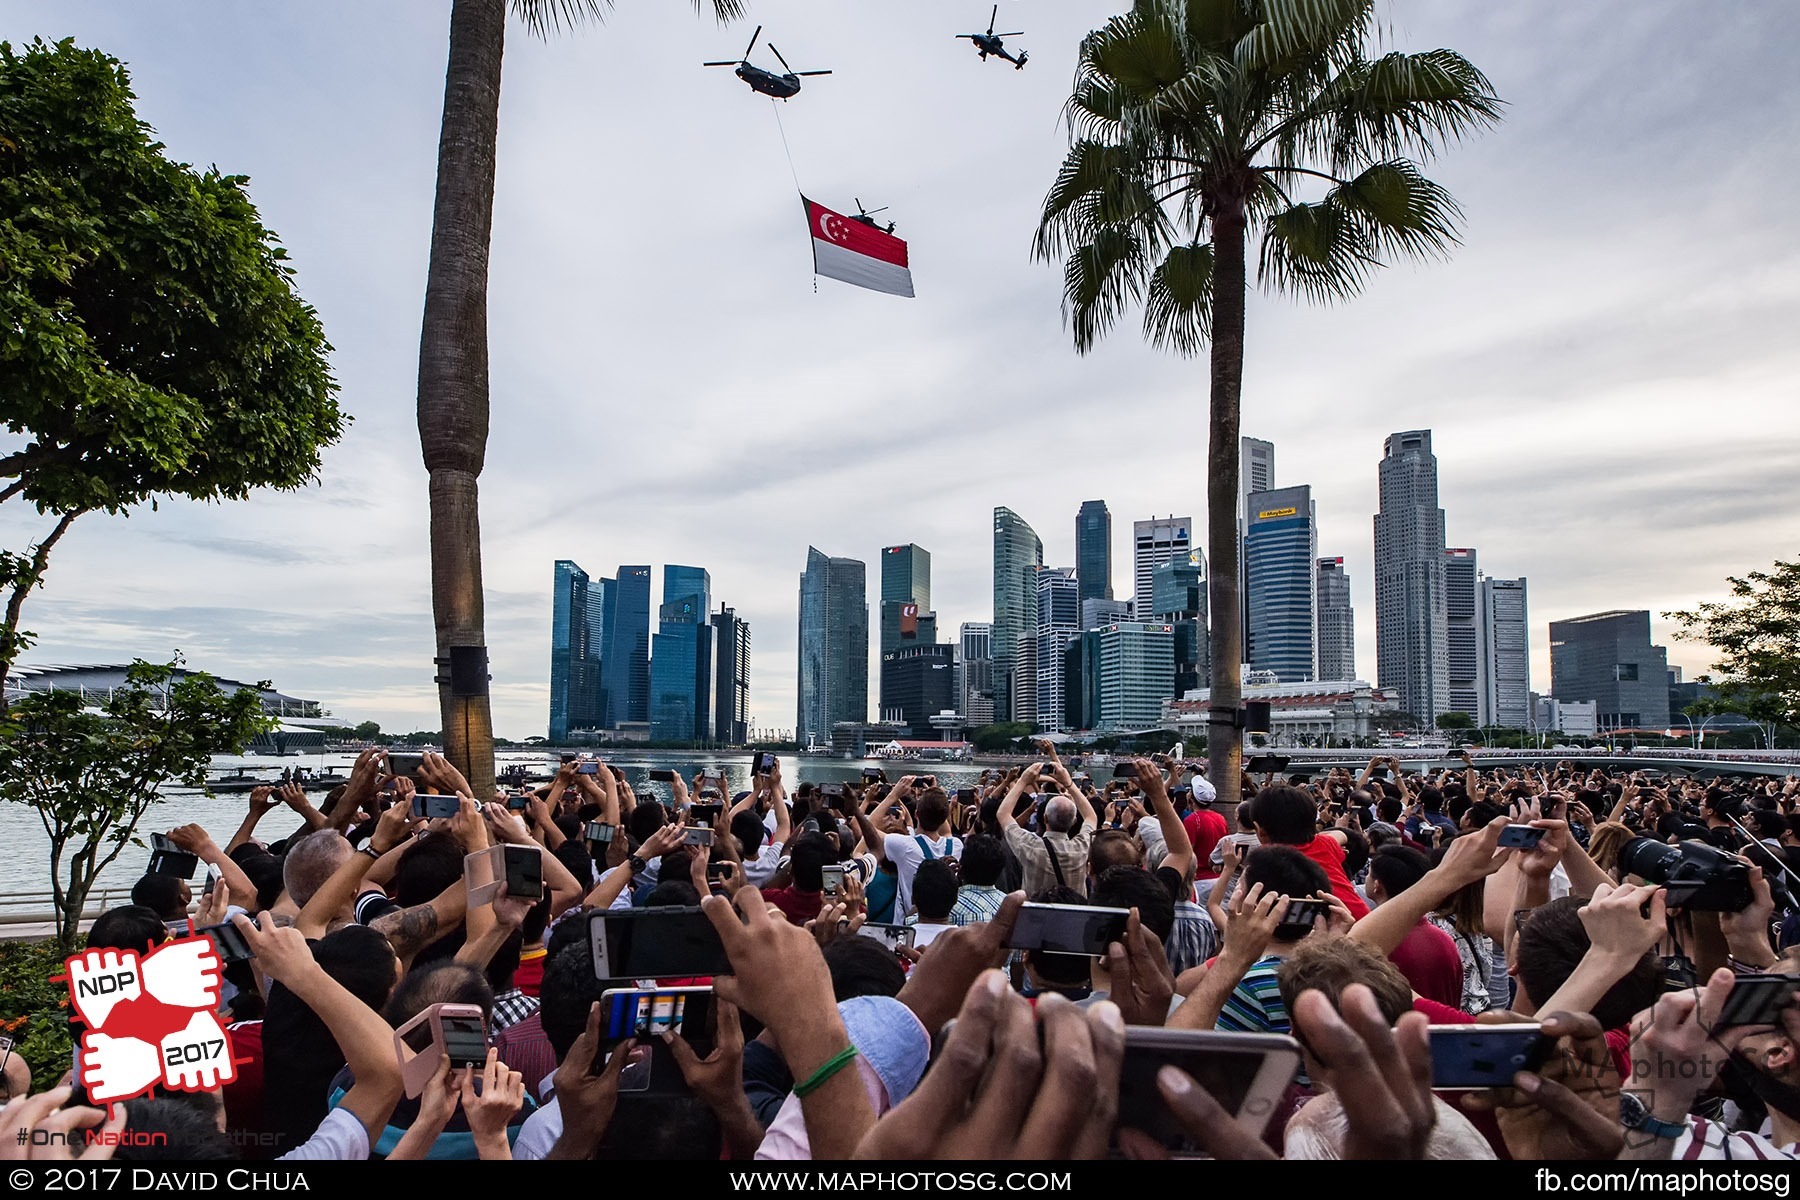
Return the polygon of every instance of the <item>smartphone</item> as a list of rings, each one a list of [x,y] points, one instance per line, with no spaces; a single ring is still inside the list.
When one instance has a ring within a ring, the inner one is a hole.
[[[428,1006],[394,1033],[396,1051],[408,1097],[418,1097],[435,1073],[439,1060],[434,1050],[440,1050],[449,1058],[452,1069],[485,1065],[488,1047],[486,1023],[480,1008],[469,1004],[441,1003]]]
[[[695,803],[690,805],[688,817],[692,824],[710,827],[716,826],[725,809],[722,803],[713,802],[711,803]]]
[[[1717,1023],[1718,1027],[1782,1025],[1782,1012],[1793,1005],[1796,994],[1800,992],[1800,977],[1774,974],[1738,975],[1731,992],[1723,1004]]]
[[[614,826],[603,822],[591,821],[586,824],[584,831],[584,841],[603,844],[613,842],[615,833]]]
[[[756,755],[754,773],[758,775],[771,773],[777,768],[777,755],[772,752],[760,752]]]
[[[1497,843],[1499,848],[1508,848],[1531,849],[1537,847],[1547,832],[1545,829],[1521,824],[1510,824],[1502,830]]]
[[[882,941],[892,950],[902,946],[913,948],[916,940],[916,928],[909,925],[865,923],[858,930],[859,935],[873,938]]]
[[[829,799],[837,799],[843,797],[846,793],[844,785],[838,783],[820,784],[819,791],[820,795]]]
[[[199,864],[198,856],[184,850],[163,834],[151,833],[151,856],[146,874],[167,875],[190,880]]]
[[[822,867],[823,885],[823,896],[834,899],[841,893],[845,874],[845,870],[842,864],[827,864]]]
[[[1429,1029],[1433,1089],[1463,1090],[1510,1086],[1517,1071],[1534,1069],[1543,1061],[1554,1042],[1542,1036],[1538,1023],[1496,1025],[1432,1025]]]
[[[701,1058],[710,1055],[716,1043],[716,1012],[711,988],[619,989],[604,991],[601,1001],[605,1035],[595,1061],[595,1071],[601,1070],[619,1042],[634,1037],[638,1043],[633,1060],[620,1072],[618,1086],[620,1093],[685,1093],[688,1089],[678,1064],[661,1039],[665,1032],[680,1035]]]
[[[1104,954],[1109,944],[1123,939],[1130,910],[1082,905],[1043,904],[1027,902],[1020,910],[1011,935],[1006,944],[1011,949],[1091,956]]]
[[[222,878],[222,870],[217,864],[208,862],[206,866],[206,881],[201,893],[203,897],[211,894]]]
[[[936,775],[927,775],[925,776],[917,776],[914,780],[914,786],[922,790],[933,788],[937,786]]]
[[[1254,774],[1271,774],[1285,771],[1291,760],[1288,756],[1274,755],[1259,755],[1249,760],[1245,765],[1245,771]]]
[[[1113,778],[1136,779],[1137,775],[1137,768],[1135,760],[1125,760],[1116,764],[1113,773]]]
[[[883,773],[880,768],[868,767],[864,767],[861,772],[863,780],[876,781],[881,781],[883,778]]]
[[[710,847],[713,843],[713,831],[710,827],[702,826],[690,826],[684,829],[682,844],[688,846],[705,846]]]
[[[970,804],[976,802],[977,796],[977,790],[974,788],[961,788],[955,793],[955,797],[959,803]]]
[[[254,957],[254,953],[241,932],[231,923],[195,929],[195,935],[208,937],[213,943],[220,960],[226,964],[247,960]]]
[[[588,761],[578,764],[576,772],[578,775],[597,776],[602,765],[596,761]]]
[[[454,795],[438,795],[426,793],[415,793],[412,803],[412,814],[415,819],[446,819],[456,817],[460,811],[460,798]]]
[[[569,763],[577,761],[577,755],[574,753],[562,753],[560,756],[560,762],[565,765]]]
[[[542,871],[542,858],[537,846],[507,844],[504,848],[505,894],[510,897],[535,901],[542,899],[544,894]]]
[[[405,776],[415,776],[422,765],[424,754],[412,752],[389,752],[386,757],[389,773],[396,777]]]
[[[1370,771],[1370,779],[1387,779],[1389,774],[1388,768],[1381,766],[1377,766]]]
[[[587,917],[596,979],[682,978],[733,973],[731,965],[712,921],[697,906],[594,911]]]
[[[665,769],[651,769],[648,775],[649,779],[653,782],[673,783],[677,775],[673,770]]]
[[[1119,1083],[1118,1127],[1138,1129],[1176,1155],[1198,1155],[1202,1150],[1166,1106],[1154,1081],[1161,1066],[1179,1067],[1216,1100],[1229,1119],[1253,1137],[1259,1137],[1302,1064],[1300,1046],[1293,1038],[1283,1035],[1167,1029],[1147,1026],[1128,1026]]]
[[[506,807],[512,811],[528,811],[532,797],[528,794],[508,796]]]
[[[1317,921],[1324,918],[1330,910],[1330,906],[1323,900],[1303,898],[1291,898],[1284,919],[1274,928],[1273,937],[1277,940],[1296,940],[1312,931]]]
[[[727,861],[719,861],[717,862],[709,862],[705,870],[705,879],[723,881],[731,876],[731,864]]]

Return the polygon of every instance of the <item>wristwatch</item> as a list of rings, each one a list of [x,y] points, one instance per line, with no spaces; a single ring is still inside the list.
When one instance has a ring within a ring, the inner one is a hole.
[[[638,854],[634,853],[628,857],[627,862],[633,874],[634,875],[643,871],[647,867],[647,863]]]
[[[357,849],[357,853],[364,854],[368,856],[372,861],[377,861],[384,856],[384,852],[376,849],[371,845],[366,845]]]
[[[1632,1092],[1620,1091],[1621,1124],[1626,1128],[1639,1131],[1661,1139],[1677,1140],[1686,1130],[1686,1123],[1673,1123],[1654,1118],[1641,1098]]]

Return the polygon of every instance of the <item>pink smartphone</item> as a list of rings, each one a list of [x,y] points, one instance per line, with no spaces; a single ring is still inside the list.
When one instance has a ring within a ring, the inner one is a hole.
[[[441,1056],[447,1055],[452,1069],[485,1065],[488,1048],[487,1030],[484,1015],[477,1005],[441,1003],[429,1006],[394,1032],[394,1044],[407,1097],[418,1098],[435,1073]]]

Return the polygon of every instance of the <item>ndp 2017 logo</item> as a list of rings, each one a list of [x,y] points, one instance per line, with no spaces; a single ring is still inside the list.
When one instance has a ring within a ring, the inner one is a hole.
[[[235,1065],[227,1032],[217,1018],[221,963],[212,942],[203,936],[169,941],[143,957],[131,950],[94,949],[66,959],[65,970],[71,1003],[87,1028],[78,1048],[79,1077],[94,1104],[121,1101],[148,1093],[158,1084],[177,1091],[208,1091],[235,1080]]]

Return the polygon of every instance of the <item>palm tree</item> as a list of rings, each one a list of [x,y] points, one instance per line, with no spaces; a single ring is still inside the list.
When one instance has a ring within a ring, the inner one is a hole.
[[[1395,257],[1443,255],[1456,241],[1460,212],[1452,198],[1419,169],[1442,145],[1499,119],[1501,104],[1484,75],[1449,49],[1370,57],[1376,32],[1372,0],[1140,0],[1082,42],[1073,93],[1066,107],[1072,145],[1045,200],[1033,252],[1039,259],[1064,259],[1064,311],[1078,352],[1086,353],[1130,305],[1142,304],[1144,333],[1152,344],[1191,357],[1210,343],[1211,386],[1208,497],[1213,737],[1208,738],[1210,774],[1222,803],[1235,804],[1239,791],[1241,740],[1232,723],[1240,706],[1242,645],[1237,517],[1247,238],[1260,235],[1259,285],[1320,301],[1354,294],[1371,269]],[[1302,187],[1322,194],[1301,200]]]
[[[489,422],[488,360],[486,306],[502,59],[508,0],[453,0],[432,236],[421,342],[417,412],[424,462],[429,473],[431,573],[437,656],[446,661],[453,647],[485,647],[484,612],[477,480],[483,467]],[[484,798],[492,793],[494,772],[491,711],[487,695],[453,697],[447,679],[438,686],[446,754]],[[510,0],[511,12],[532,32],[541,36],[603,15],[609,0]],[[716,17],[723,22],[741,14],[741,0],[710,0]]]

